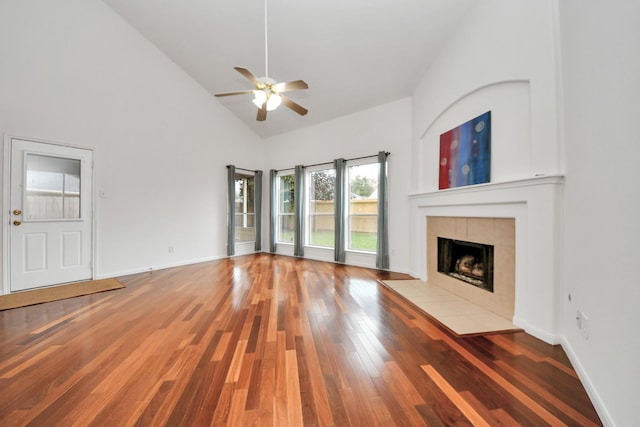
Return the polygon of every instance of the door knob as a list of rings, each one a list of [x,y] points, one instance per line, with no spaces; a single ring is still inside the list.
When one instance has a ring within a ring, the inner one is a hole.
[[[21,221],[17,220],[13,221],[13,223],[16,227],[17,226],[21,225]]]
[[[22,213],[22,211],[18,209],[16,209],[13,211],[13,215],[21,215]]]

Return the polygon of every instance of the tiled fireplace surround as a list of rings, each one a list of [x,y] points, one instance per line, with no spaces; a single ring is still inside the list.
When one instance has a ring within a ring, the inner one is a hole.
[[[513,218],[477,218],[428,216],[427,221],[427,274],[429,282],[465,299],[502,317],[511,321],[514,313],[515,291],[515,222]],[[484,290],[440,272],[438,272],[438,237],[494,246],[494,265],[493,292]]]
[[[558,297],[560,298],[560,266],[557,260],[560,249],[562,228],[560,223],[563,177],[554,175],[537,177],[500,183],[492,183],[410,195],[411,217],[413,231],[411,245],[411,263],[413,275],[457,294],[506,318],[529,333],[549,343],[557,344]],[[496,251],[494,269],[494,294],[475,288],[437,272],[437,237],[445,237],[494,245]]]

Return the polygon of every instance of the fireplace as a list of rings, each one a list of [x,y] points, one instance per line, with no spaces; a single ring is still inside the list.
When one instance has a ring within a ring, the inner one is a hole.
[[[412,271],[414,275],[502,316],[543,341],[555,344],[561,300],[558,299],[564,286],[560,280],[562,269],[557,260],[561,250],[562,216],[564,177],[556,175],[543,175],[532,177],[456,188],[417,193],[410,195],[411,227],[416,232],[411,235]],[[438,271],[438,236],[468,242],[480,242],[494,246],[493,293],[470,285]],[[425,187],[434,187],[425,183]]]
[[[427,216],[427,222],[427,269],[429,282],[509,320],[513,319],[515,300],[515,218],[450,217],[438,216]]]
[[[448,275],[456,279],[489,292],[493,292],[494,246],[486,244],[464,241],[441,237],[438,237],[438,272]]]

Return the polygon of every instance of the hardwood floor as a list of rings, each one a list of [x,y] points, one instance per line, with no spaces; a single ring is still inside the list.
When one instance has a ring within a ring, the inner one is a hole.
[[[437,326],[413,305],[377,282],[381,279],[401,279],[408,276],[355,267],[263,254],[235,258],[119,278],[126,289],[0,312],[0,426],[129,426],[400,426],[483,426],[602,425],[561,347],[548,345],[522,332],[460,339]]]

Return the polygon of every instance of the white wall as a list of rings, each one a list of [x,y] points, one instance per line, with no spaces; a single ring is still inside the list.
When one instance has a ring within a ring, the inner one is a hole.
[[[413,114],[413,193],[437,190],[439,139],[440,134],[487,111],[492,110],[492,182],[561,173],[562,169],[557,133],[557,106],[553,8],[554,0],[535,1],[525,0],[487,0],[478,3],[451,40],[443,47],[440,54],[414,91]]]
[[[234,163],[241,167],[262,168],[262,143],[218,102],[103,3],[96,0],[68,0],[60,1],[27,0],[0,2],[0,130],[8,135],[40,139],[95,149],[95,187],[106,195],[96,201],[97,237],[96,277],[104,277],[226,256],[226,164]],[[174,246],[174,252],[169,254],[168,245]]]
[[[439,188],[439,176],[438,161],[440,148],[439,141],[440,135],[461,124],[490,110],[492,126],[491,131],[492,139],[491,182],[504,182],[519,178],[527,178],[531,176],[531,141],[530,86],[529,81],[505,81],[482,87],[466,95],[455,102],[436,118],[419,139],[416,156],[421,165],[416,171],[417,177],[415,184],[421,189],[432,190]]]
[[[634,127],[640,114],[640,44],[640,3],[620,0],[614,2],[570,0],[564,1],[491,0],[481,2],[425,75],[414,92],[412,144],[414,193],[437,192],[437,146],[440,132],[498,106],[501,117],[494,116],[493,177],[500,181],[525,179],[539,175],[566,174],[553,248],[559,255],[554,276],[558,322],[553,330],[574,364],[605,425],[637,425],[635,384],[640,380],[640,337],[636,313],[640,295],[635,265],[638,252],[640,198],[635,164],[640,155],[640,141]],[[575,317],[578,309],[589,317],[588,338],[578,329]],[[516,122],[531,130],[528,138],[519,132]],[[511,112],[504,109],[510,102],[515,106]],[[516,156],[506,155],[506,150],[517,152]],[[527,86],[528,95],[522,94],[523,84]],[[526,111],[526,97],[531,108]],[[508,164],[513,159],[518,167]]]
[[[607,1],[562,0],[560,4],[560,24],[562,41],[563,83],[567,170],[565,193],[566,222],[565,227],[563,314],[563,334],[582,371],[588,374],[589,386],[602,403],[601,412],[609,425],[638,426],[637,384],[640,380],[640,335],[639,329],[640,281],[638,277],[640,194],[637,170],[640,148],[637,125],[640,112],[640,3],[625,0]],[[577,310],[583,311],[589,318],[588,339],[578,329],[575,320]]]
[[[265,141],[266,157],[265,155],[266,169],[287,169],[299,164],[307,165],[328,162],[341,157],[347,159],[376,154],[380,151],[388,151],[392,154],[388,158],[389,213],[390,267],[392,271],[409,272],[408,219],[408,197],[411,177],[410,168],[411,98],[405,98],[400,100],[307,128],[272,137]],[[356,257],[348,254],[347,263],[371,267],[375,267],[375,257]],[[333,260],[333,251],[325,252],[306,248],[304,257]],[[263,240],[268,249],[268,228],[267,211],[263,220],[265,234]],[[277,252],[294,253],[286,248],[279,248]],[[264,200],[268,202],[268,193],[265,192]]]

